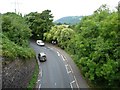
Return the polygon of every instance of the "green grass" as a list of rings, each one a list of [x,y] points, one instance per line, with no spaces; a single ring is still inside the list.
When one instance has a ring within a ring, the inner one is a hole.
[[[27,88],[31,90],[31,89],[35,88],[38,76],[39,72],[39,67],[37,63],[35,66],[35,70],[31,79],[29,83]]]

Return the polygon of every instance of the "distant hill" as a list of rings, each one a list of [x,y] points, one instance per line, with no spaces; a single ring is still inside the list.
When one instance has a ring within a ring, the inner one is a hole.
[[[63,17],[55,21],[55,23],[63,23],[61,24],[65,23],[68,24],[73,25],[80,22],[80,21],[83,16],[65,16],[67,17]]]

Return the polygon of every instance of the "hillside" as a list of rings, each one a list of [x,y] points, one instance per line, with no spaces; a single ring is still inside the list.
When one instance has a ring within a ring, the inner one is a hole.
[[[63,24],[64,23],[73,25],[80,22],[80,21],[83,16],[65,16],[67,17],[63,17],[55,21],[55,23],[62,23]]]

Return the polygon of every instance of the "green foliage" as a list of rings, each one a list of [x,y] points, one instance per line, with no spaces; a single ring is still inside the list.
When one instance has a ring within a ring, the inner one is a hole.
[[[10,40],[19,45],[26,46],[28,45],[28,39],[29,39],[31,35],[31,31],[28,27],[28,26],[25,22],[24,18],[14,13],[5,13],[7,14],[3,14],[2,17],[2,30],[5,36],[7,36]]]
[[[47,41],[51,42],[52,40],[56,40],[57,41],[59,46],[62,48],[66,48],[67,46],[66,47],[67,44],[74,35],[75,33],[72,29],[65,27],[67,26],[61,25],[56,26],[58,25],[54,26],[53,26],[50,31],[44,34],[44,39]]]
[[[37,63],[35,66],[35,69],[32,77],[30,81],[29,82],[27,89],[32,90],[33,88],[37,88],[35,86],[37,81],[39,72],[39,67]]]
[[[82,71],[84,76],[88,79],[95,84],[97,83],[99,86],[106,87],[119,87],[120,85],[120,33],[119,24],[120,26],[118,15],[118,11],[116,12],[111,12],[107,6],[106,5],[102,5],[100,8],[95,11],[93,15],[83,17],[81,20],[81,22],[72,28],[76,27],[74,32],[72,29],[66,28],[61,25],[52,27],[52,29],[48,32],[44,34],[46,40],[50,42],[52,40],[57,40],[58,44],[61,48],[65,48],[65,50],[69,52],[72,56],[72,57],[78,66]]]
[[[68,51],[72,54],[76,56],[75,61],[80,68],[82,69],[84,76],[94,83],[97,82],[97,84],[101,84],[102,82],[103,87],[112,86],[110,87],[115,87],[119,86],[120,80],[120,40],[120,32],[118,28],[119,23],[118,18],[118,12],[110,12],[110,11],[105,4],[99,8],[99,9],[95,11],[93,15],[89,16],[83,17],[80,23],[75,26],[76,27],[76,31],[78,34],[73,38],[71,40],[68,44],[67,47]]]
[[[2,39],[0,45],[2,45],[1,48],[2,46],[2,51],[0,52],[1,56],[8,58],[11,58],[13,60],[16,58],[28,59],[36,57],[35,56],[35,51],[34,53],[32,49],[27,46],[29,46],[28,43],[29,43],[28,41],[31,35],[31,31],[28,26],[25,22],[24,18],[19,15],[18,15],[14,13],[6,13],[2,15],[2,32],[0,32],[0,36]]]
[[[17,58],[28,59],[36,57],[35,56],[35,54],[31,48],[25,47],[23,49],[23,47],[16,44],[8,39],[8,37],[4,36],[6,35],[1,34],[0,35],[2,38],[2,44],[1,42],[2,48],[2,56],[4,57],[13,59]]]
[[[52,20],[53,22],[53,17],[50,10],[44,10],[42,13],[32,12],[25,16],[26,20],[26,22],[27,22],[29,26],[32,31],[33,37],[36,39],[43,39],[43,35],[44,33],[49,31],[51,28],[51,26],[53,26]]]

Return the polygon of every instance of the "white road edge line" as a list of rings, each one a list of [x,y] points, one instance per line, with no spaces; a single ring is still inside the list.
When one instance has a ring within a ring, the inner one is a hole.
[[[58,56],[60,56],[60,53],[57,51]]]
[[[39,88],[41,88],[41,84],[40,83]]]
[[[77,86],[78,89],[79,87],[79,86],[77,82],[75,75],[74,77],[75,81]]]
[[[73,71],[71,65],[69,65],[70,68],[73,74]]]
[[[39,80],[35,83],[39,83],[40,82],[40,78]]]
[[[39,79],[38,82],[40,81]]]
[[[64,59],[68,62],[67,58],[64,56]]]
[[[72,83],[70,83],[70,87],[73,89]]]
[[[63,61],[65,61],[64,57],[63,56],[62,54],[61,56]]]
[[[42,68],[41,70],[41,78],[42,76]]]

